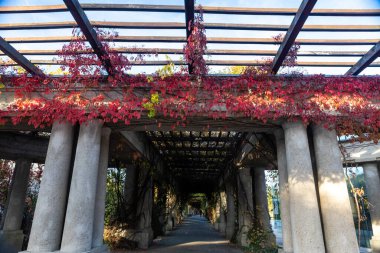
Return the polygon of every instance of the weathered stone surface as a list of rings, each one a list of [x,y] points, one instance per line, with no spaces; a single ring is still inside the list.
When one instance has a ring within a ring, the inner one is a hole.
[[[364,175],[365,177],[366,188],[368,196],[368,199],[372,206],[372,208],[370,208],[370,212],[372,224],[373,236],[371,240],[371,247],[374,253],[380,253],[380,174],[379,169],[377,163],[373,162],[371,163],[367,163],[363,164]]]
[[[0,232],[0,252],[4,252],[1,250],[5,250],[4,253],[15,253],[21,251],[23,243],[24,237],[23,231],[21,230],[1,230]]]
[[[226,237],[229,241],[232,238],[235,232],[236,211],[235,202],[234,192],[234,188],[233,184],[230,180],[226,180],[225,184],[226,190],[227,205],[226,222]]]
[[[153,240],[153,231],[151,226],[152,218],[153,196],[153,182],[150,173],[149,168],[140,168],[138,179],[138,193],[139,199],[137,199],[137,212],[136,216],[137,220],[137,224],[136,231],[138,235],[137,240],[138,238],[138,247],[142,249],[147,249]]]
[[[101,135],[101,141],[100,156],[98,173],[97,178],[96,197],[95,201],[94,218],[93,234],[92,243],[92,248],[96,248],[104,246],[103,245],[104,222],[105,210],[106,190],[107,176],[108,162],[109,152],[109,141],[111,132],[111,128],[103,128]]]
[[[358,253],[359,249],[357,241],[348,192],[341,159],[341,155],[338,144],[336,130],[326,130],[323,126],[315,125],[313,128],[313,134],[314,146],[318,175],[318,181],[320,201],[325,239],[326,250],[330,253]]]
[[[90,251],[92,247],[93,224],[94,218],[95,199],[97,182],[101,141],[102,122],[97,120],[81,125],[79,134],[77,147],[70,190],[62,239],[61,251],[66,252],[83,252]]]
[[[321,253],[325,252],[324,242],[317,199],[314,177],[312,167],[306,128],[301,121],[296,122],[288,122],[283,125],[285,136],[286,157],[287,163],[290,201],[290,207],[292,231],[293,249],[294,253]]]
[[[4,217],[3,230],[8,230],[12,231],[21,229],[22,219],[25,205],[25,201],[28,184],[29,175],[31,166],[31,162],[20,158],[16,160],[15,168],[12,179],[12,184],[10,189],[10,193],[7,200],[6,214]]]
[[[71,158],[73,142],[73,126],[67,122],[55,122],[52,129],[46,159],[45,166],[38,197],[28,247],[28,251],[33,252],[46,252],[59,250],[60,245],[65,214],[66,201]]]
[[[279,177],[279,184],[280,206],[282,226],[283,251],[285,253],[289,253],[293,252],[292,238],[291,225],[290,208],[289,203],[289,192],[288,177],[286,157],[285,140],[284,133],[282,129],[277,129],[274,133],[276,138],[277,158],[277,162]]]
[[[244,167],[239,168],[238,177],[238,213],[239,229],[237,237],[238,244],[241,246],[248,246],[247,235],[248,230],[253,224],[253,207],[252,184],[252,178],[250,172],[250,168]]]
[[[253,171],[254,177],[253,177],[255,189],[254,191],[255,195],[255,202],[256,206],[255,208],[256,214],[255,214],[258,220],[262,225],[264,230],[269,232],[268,245],[276,246],[276,239],[271,227],[268,207],[268,203],[266,187],[265,168],[254,168]]]

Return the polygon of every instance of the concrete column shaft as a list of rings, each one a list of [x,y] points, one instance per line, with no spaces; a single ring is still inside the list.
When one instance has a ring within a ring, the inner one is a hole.
[[[318,124],[313,127],[313,136],[318,176],[318,182],[321,210],[324,228],[326,249],[328,253],[357,253],[359,250],[349,197],[341,159],[341,155],[337,140],[337,135],[335,130],[328,130]]]
[[[137,175],[137,171],[135,166],[132,165],[128,165],[126,169],[126,173],[124,185],[124,195],[126,206],[128,213],[128,218],[130,221],[134,221],[136,213],[135,214],[136,204],[136,195]]]
[[[237,238],[239,245],[244,247],[248,245],[247,237],[247,233],[249,229],[253,224],[253,217],[254,213],[253,207],[252,184],[252,178],[250,172],[250,168],[243,167],[239,169],[237,180],[238,188],[238,213],[239,229],[238,233]]]
[[[283,249],[285,253],[289,253],[293,252],[292,238],[291,223],[290,211],[289,200],[289,192],[288,177],[286,157],[285,140],[283,129],[279,129],[275,131],[277,155],[277,161],[279,177],[279,186],[280,204],[280,208],[282,225],[282,229]]]
[[[69,196],[62,240],[61,251],[65,252],[85,252],[91,250],[92,246],[92,241],[95,201],[99,163],[99,159],[101,142],[101,132],[103,123],[99,120],[95,120],[81,125],[79,134],[77,147]]]
[[[256,207],[255,209],[257,213],[256,212],[256,217],[259,219],[263,226],[265,230],[271,231],[270,219],[268,207],[268,203],[266,187],[265,170],[264,168],[255,168],[253,169],[254,173],[254,177],[253,177],[255,181],[254,185],[255,187],[255,201]]]
[[[285,136],[286,157],[287,163],[290,201],[290,207],[292,231],[293,249],[295,253],[324,253],[325,249],[318,204],[312,167],[306,128],[301,121],[296,122],[288,122],[283,125]]]
[[[226,194],[227,206],[226,225],[226,237],[229,241],[232,238],[235,231],[236,210],[235,204],[234,189],[233,183],[229,180],[227,181],[226,182]]]
[[[11,186],[6,214],[4,218],[4,223],[3,230],[17,230],[21,229],[24,208],[25,206],[25,201],[28,185],[29,173],[30,175],[31,162],[27,160],[21,159],[16,160],[14,173],[12,179],[12,184]]]
[[[373,235],[371,242],[371,246],[374,253],[380,253],[380,178],[379,174],[380,174],[377,164],[374,162],[372,163],[367,163],[363,164],[364,176],[365,176],[366,190],[368,194],[368,199],[371,204],[370,212],[371,218],[372,223]]]
[[[68,183],[73,142],[73,127],[70,122],[58,122],[53,123],[45,164],[35,211],[28,246],[28,251],[35,252],[49,252],[59,250],[61,239],[65,212]]]
[[[107,176],[108,163],[109,151],[109,142],[110,138],[111,130],[110,128],[103,128],[101,135],[101,142],[100,157],[97,181],[96,196],[94,214],[93,236],[92,247],[94,248],[103,246],[104,221],[105,211],[106,188]]]

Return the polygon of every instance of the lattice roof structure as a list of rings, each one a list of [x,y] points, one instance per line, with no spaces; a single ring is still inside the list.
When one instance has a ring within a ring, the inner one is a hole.
[[[320,67],[331,71],[336,67],[344,69],[343,75],[360,75],[366,69],[371,69],[370,74],[377,73],[380,62],[375,60],[380,56],[380,43],[379,38],[380,24],[380,9],[340,9],[341,6],[334,6],[330,9],[316,8],[317,0],[302,0],[298,8],[254,7],[241,7],[203,6],[202,10],[206,20],[204,24],[207,32],[211,32],[207,39],[208,46],[206,63],[210,66],[258,66],[262,64],[261,57],[272,57],[274,61],[271,67],[274,75],[281,73],[280,69],[292,45],[296,42],[301,45],[298,67]],[[79,27],[96,55],[102,60],[105,53],[96,34],[96,28],[110,28],[120,33],[115,39],[116,51],[127,54],[134,55],[138,53],[160,55],[154,60],[147,60],[135,63],[144,67],[165,65],[170,62],[162,57],[167,54],[174,58],[171,62],[178,66],[187,64],[181,59],[183,45],[187,42],[194,16],[200,9],[194,4],[194,0],[185,0],[183,5],[95,3],[81,3],[77,0],[64,0],[58,5],[40,5],[22,6],[0,6],[0,15],[6,19],[0,20],[0,65],[5,66],[20,66],[33,75],[43,75],[48,73],[46,66],[60,64],[54,59],[61,44],[71,41],[70,31],[75,27]],[[245,133],[229,131],[154,131],[146,132],[147,137],[165,160],[166,165],[175,177],[189,179],[193,182],[204,183],[213,182],[233,157],[245,138]],[[340,22],[313,24],[307,23],[309,17],[314,18],[342,19],[340,18],[372,20],[375,24],[366,24],[362,21],[357,24],[344,24]],[[260,16],[269,18],[274,17],[286,17],[290,24],[243,22],[233,21],[241,17],[260,20]],[[46,15],[54,20],[44,21],[36,20],[32,22],[7,22],[7,17],[25,16],[34,15]],[[161,19],[148,22],[131,20],[128,15],[135,17],[138,15],[153,16],[158,13],[163,14]],[[265,32],[274,35],[283,32],[285,36],[280,45],[275,45],[275,40]],[[227,22],[211,22],[207,20],[208,15],[221,15]],[[102,64],[107,75],[112,67],[109,61],[103,59]],[[96,18],[99,13],[115,14],[107,16],[107,20],[100,20]],[[352,37],[346,36],[342,38],[330,34],[357,34]],[[251,37],[247,35],[232,36],[236,31],[243,34],[251,33]],[[318,34],[315,36],[299,36],[306,32]],[[192,65],[188,68],[191,75]],[[261,36],[252,35],[252,31]],[[334,48],[329,50],[319,47]],[[317,36],[324,33],[325,37]],[[131,46],[135,42],[137,47]]]
[[[245,66],[260,65],[260,57],[274,57],[272,68],[273,74],[278,72],[291,46],[296,41],[302,46],[330,46],[334,48],[341,47],[337,50],[309,50],[300,52],[298,65],[302,67],[322,67],[330,71],[335,67],[344,68],[346,74],[358,75],[367,68],[376,69],[369,72],[375,74],[380,63],[375,61],[380,51],[379,38],[376,37],[380,29],[379,23],[380,9],[361,9],[337,9],[341,6],[331,6],[331,9],[321,9],[313,8],[318,0],[301,1],[299,8],[265,8],[206,6],[201,7],[206,18],[205,27],[207,31],[221,33],[228,35],[227,33],[261,32],[286,33],[280,46],[275,46],[270,49],[247,49],[251,46],[274,46],[274,41],[272,37],[224,37],[208,36],[209,47],[207,64],[211,66]],[[121,34],[114,40],[118,43],[137,43],[137,49],[126,46],[117,47],[118,51],[129,54],[138,53],[156,53],[162,55],[174,55],[173,63],[180,65],[186,64],[179,58],[182,53],[181,48],[189,34],[189,22],[200,9],[194,5],[194,0],[186,0],[183,5],[120,4],[100,3],[85,3],[81,4],[77,1],[64,0],[62,4],[54,5],[41,5],[21,6],[0,6],[0,12],[4,18],[0,24],[1,34],[14,34],[15,30],[25,34],[25,30],[33,31],[37,34],[50,34],[42,36],[22,36],[18,37],[1,35],[0,43],[1,55],[10,57],[2,60],[2,65],[20,65],[29,72],[35,74],[41,74],[33,65],[45,66],[59,64],[51,57],[57,54],[55,49],[46,49],[46,45],[71,41],[71,36],[61,36],[65,28],[70,30],[74,27],[80,27],[94,51],[99,57],[103,54],[100,43],[96,37],[94,28],[111,28]],[[52,22],[7,22],[7,17],[15,15],[41,14],[45,16],[52,14],[58,17]],[[261,17],[286,17],[293,20],[289,25],[279,24],[240,23],[236,21],[242,16],[260,20]],[[127,13],[134,17],[139,14],[144,15],[153,15],[159,13],[163,14],[164,19],[152,22],[137,22],[129,19]],[[147,60],[136,64],[146,66],[164,65],[169,62],[160,56],[157,60]],[[336,19],[332,24],[325,24],[319,19],[320,24],[308,24],[306,19],[311,18],[323,18],[330,21]],[[297,38],[301,34],[307,32],[318,34],[322,33],[326,38]],[[207,15],[219,15],[229,22],[207,22]],[[339,22],[342,17],[350,23],[348,19],[358,20],[359,25],[343,25]],[[100,13],[107,13],[107,20],[101,21],[92,19]],[[114,21],[112,17],[114,13],[118,18],[121,13],[125,16],[125,20]],[[183,15],[183,22],[170,21],[160,22],[169,19],[178,20],[178,15]],[[367,48],[371,46],[370,50],[346,50],[343,48],[357,48]],[[157,36],[154,34],[175,34],[184,36]],[[38,49],[27,49],[13,50],[17,48],[34,48],[33,44],[38,44]],[[373,24],[362,24],[370,17]],[[344,34],[344,38],[336,38],[335,34]],[[61,20],[67,18],[69,12],[72,16],[71,20]],[[109,62],[104,62],[105,69],[109,69]],[[315,60],[321,58],[329,59],[327,61]],[[302,61],[302,57],[313,61]],[[133,31],[125,36],[125,31]],[[361,22],[357,18],[361,18],[365,21]],[[50,36],[54,34],[60,34],[60,36]],[[151,47],[160,43],[158,47]],[[140,36],[134,34],[145,34]]]

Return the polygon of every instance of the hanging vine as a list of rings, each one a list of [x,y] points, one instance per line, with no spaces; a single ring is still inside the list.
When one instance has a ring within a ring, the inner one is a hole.
[[[141,74],[135,75],[127,75],[135,62],[142,62],[144,57],[136,51],[137,57],[130,58],[113,49],[113,40],[118,35],[98,29],[98,37],[102,42],[104,52],[113,69],[111,75],[103,76],[106,72],[102,64],[105,59],[99,59],[85,41],[83,36],[78,30],[74,30],[74,39],[62,48],[58,55],[63,76],[31,77],[25,74],[9,76],[4,70],[1,78],[0,95],[6,101],[10,94],[15,94],[15,99],[9,102],[0,102],[0,124],[10,121],[14,124],[25,122],[31,125],[42,128],[50,125],[57,120],[67,120],[73,123],[81,123],[97,118],[113,123],[124,122],[127,126],[132,121],[147,116],[155,119],[159,127],[162,119],[169,118],[176,122],[173,126],[184,125],[190,117],[201,116],[213,119],[224,119],[228,117],[247,118],[265,123],[286,120],[291,121],[300,119],[306,124],[311,122],[323,124],[326,128],[335,127],[339,134],[354,134],[363,139],[371,139],[377,141],[379,137],[380,117],[379,103],[380,99],[380,77],[352,77],[348,76],[328,77],[321,75],[303,76],[299,74],[286,76],[270,76],[268,69],[271,59],[261,67],[247,67],[242,75],[234,77],[219,77],[206,75],[208,70],[204,58],[207,40],[203,23],[202,12],[193,21],[192,31],[184,50],[185,61],[193,66],[195,77],[187,74],[184,69],[168,74],[157,73],[152,75]],[[287,67],[295,67],[299,45],[294,45],[285,61]],[[280,42],[281,37],[275,39]]]

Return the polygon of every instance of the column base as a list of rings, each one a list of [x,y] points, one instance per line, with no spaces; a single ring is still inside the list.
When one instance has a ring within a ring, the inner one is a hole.
[[[1,230],[0,233],[0,243],[2,243],[8,251],[9,253],[21,251],[23,243],[24,237],[23,231],[21,230]]]
[[[226,234],[226,224],[224,223],[219,223],[219,232],[223,233],[221,234]]]
[[[90,251],[80,252],[75,251],[75,252],[60,251],[48,252],[43,252],[46,253],[108,253],[110,252],[108,246],[106,245],[102,245],[102,246],[91,249]],[[39,253],[41,252],[27,251],[23,251],[21,252],[18,253]]]
[[[231,225],[229,226],[226,225],[226,231],[225,229],[226,238],[229,240],[231,240],[234,235],[235,231],[235,226],[233,225],[232,227]]]
[[[153,240],[153,230],[151,229],[146,229],[142,231],[136,231],[134,230],[127,234],[129,234],[126,239],[137,242],[137,244],[138,248],[143,249],[148,249],[151,244],[152,244]]]
[[[373,253],[380,253],[380,237],[372,237],[372,239],[370,241],[372,252]]]
[[[243,229],[238,233],[237,238],[237,244],[240,246],[245,247],[249,246],[248,238],[247,237],[247,233],[248,233],[247,229]]]

